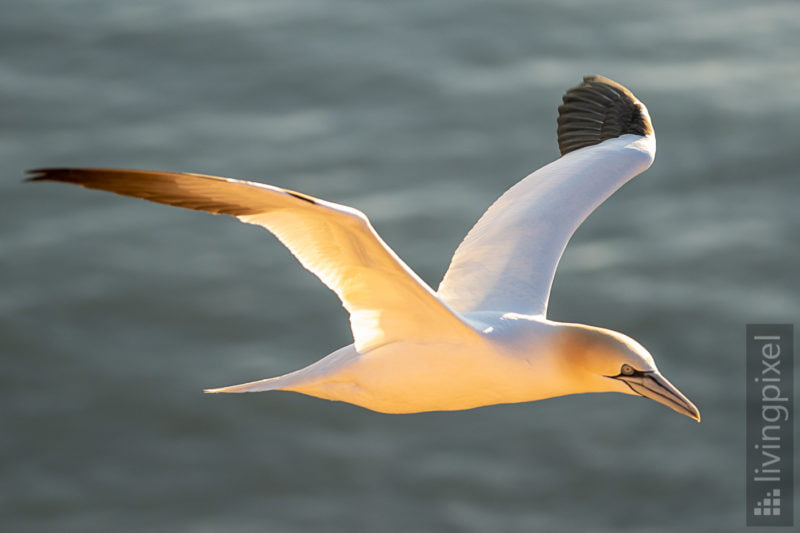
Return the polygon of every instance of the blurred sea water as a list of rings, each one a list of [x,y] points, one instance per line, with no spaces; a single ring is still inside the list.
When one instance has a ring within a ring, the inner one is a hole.
[[[0,21],[0,265],[0,406],[0,514],[3,531],[648,531],[744,531],[744,327],[747,323],[796,322],[799,314],[800,181],[796,169],[800,107],[800,7],[795,1],[685,0],[654,4],[629,0],[455,1],[192,1],[5,0]],[[665,374],[700,407],[701,425],[650,402],[620,395],[586,395],[452,413],[389,416],[288,393],[205,397],[200,389],[275,375],[299,368],[351,341],[346,314],[334,297],[266,232],[234,221],[63,186],[21,184],[23,170],[43,166],[107,166],[199,172],[265,181],[359,208],[404,260],[435,288],[461,238],[492,200],[528,173],[557,157],[554,120],[562,92],[588,73],[604,74],[630,87],[650,110],[658,137],[657,163],[607,201],[576,233],[560,265],[550,307],[551,318],[606,326],[632,335],[651,350]]]

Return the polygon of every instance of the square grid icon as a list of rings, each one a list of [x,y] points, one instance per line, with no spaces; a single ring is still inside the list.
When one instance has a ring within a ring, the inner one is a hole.
[[[781,513],[780,489],[775,488],[770,491],[767,491],[765,497],[760,501],[756,502],[756,505],[753,509],[753,516],[779,516]]]

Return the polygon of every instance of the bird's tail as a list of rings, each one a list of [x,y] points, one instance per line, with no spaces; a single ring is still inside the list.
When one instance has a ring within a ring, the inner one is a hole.
[[[288,376],[279,376],[281,377],[276,377],[259,380],[226,387],[206,389],[202,392],[209,393],[234,393],[257,392],[281,389],[288,385],[285,379]]]
[[[320,360],[302,369],[280,376],[219,388],[205,389],[204,393],[234,393],[257,392],[275,390],[293,390],[297,392],[303,392],[298,389],[323,381],[334,373],[342,366],[347,364],[355,357],[359,356],[352,344],[339,349]]]

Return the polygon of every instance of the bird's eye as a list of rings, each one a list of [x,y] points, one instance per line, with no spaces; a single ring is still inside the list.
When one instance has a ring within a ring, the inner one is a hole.
[[[623,364],[621,368],[621,374],[628,376],[630,376],[634,374],[635,370],[631,366],[627,364]]]

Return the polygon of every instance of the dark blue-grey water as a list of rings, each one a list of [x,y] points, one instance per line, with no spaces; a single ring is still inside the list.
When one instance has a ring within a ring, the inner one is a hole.
[[[735,531],[744,529],[744,324],[751,322],[797,322],[799,311],[800,180],[797,174],[800,109],[800,8],[796,1],[690,0],[650,3],[629,0],[457,1],[209,1],[4,0],[0,17],[0,468],[0,519],[3,531],[473,531]],[[347,318],[336,299],[265,231],[226,219],[54,184],[21,184],[23,169],[57,165],[110,166],[199,172],[267,181],[362,209],[390,245],[427,281],[436,287],[457,244],[490,201],[527,173],[556,157],[555,116],[561,93],[588,73],[604,74],[626,84],[648,105],[657,131],[659,152],[655,165],[609,200],[576,234],[558,270],[550,316],[622,330],[648,346],[666,375],[703,411],[702,425],[651,402],[621,395],[591,395],[454,413],[391,416],[287,393],[207,397],[200,390],[292,371],[350,342]]]

